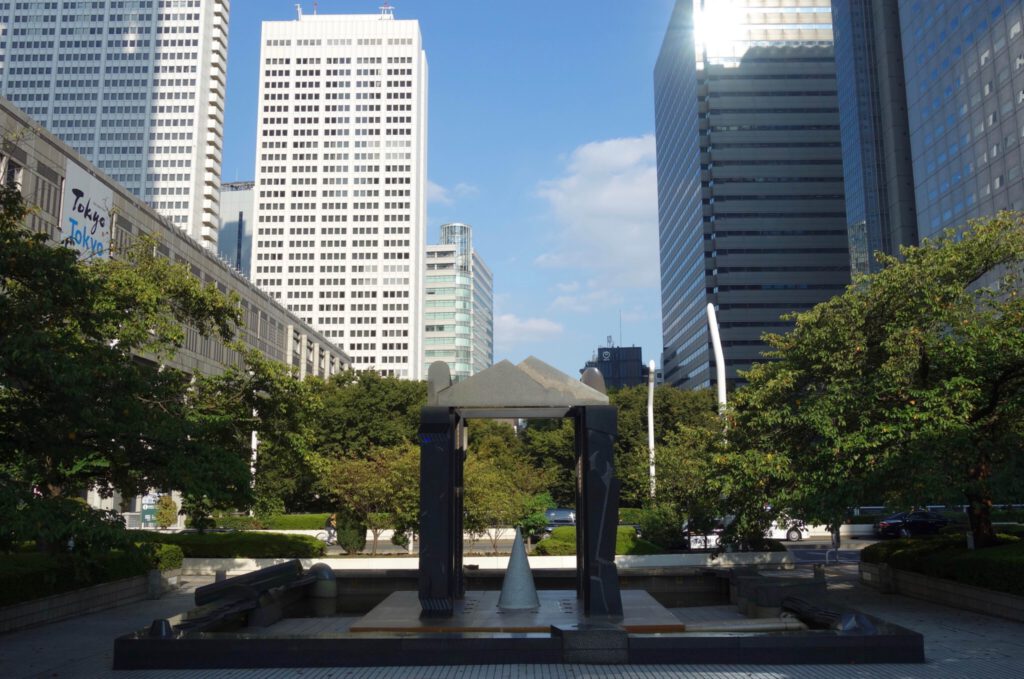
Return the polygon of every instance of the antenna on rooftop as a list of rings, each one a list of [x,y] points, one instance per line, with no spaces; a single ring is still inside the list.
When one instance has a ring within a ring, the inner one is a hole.
[[[392,6],[385,0],[382,6],[378,7],[381,11],[380,19],[394,19],[394,7]]]
[[[301,20],[303,15],[302,11],[302,7],[300,3],[295,3],[295,7],[297,14],[297,18]]]
[[[314,1],[313,4],[313,14],[316,15],[318,14],[318,2]]]

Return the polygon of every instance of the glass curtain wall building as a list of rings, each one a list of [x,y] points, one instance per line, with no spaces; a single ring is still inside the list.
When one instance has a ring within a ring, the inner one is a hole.
[[[897,4],[888,0],[832,0],[832,9],[842,144],[846,212],[852,270],[857,273],[872,273],[880,268],[874,256],[875,251],[897,256],[900,246],[917,244],[917,229],[906,98]]]
[[[1021,141],[1024,132],[1024,19],[1021,0],[900,0],[899,20],[904,58],[911,146],[920,237],[934,236],[947,228],[960,226],[969,219],[993,214],[1002,209],[1024,209],[1024,184]]]
[[[665,382],[687,388],[710,386],[715,369],[707,331],[706,304],[716,304],[730,386],[742,381],[737,372],[748,369],[769,348],[760,340],[764,332],[785,332],[793,323],[779,319],[784,313],[805,310],[841,291],[850,279],[830,5],[827,0],[678,0],[655,70],[655,106],[657,138]]]
[[[440,244],[427,246],[426,256],[425,309],[425,356],[424,375],[432,362],[440,360],[447,362],[453,381],[461,381],[493,364],[493,278],[491,272],[472,245],[472,226],[461,223],[449,223],[441,226]]]

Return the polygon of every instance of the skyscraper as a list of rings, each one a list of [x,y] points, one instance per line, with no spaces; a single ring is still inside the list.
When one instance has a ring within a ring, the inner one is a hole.
[[[1024,4],[1018,0],[969,0],[941,3],[901,0],[899,4],[899,22],[905,67],[906,91],[919,232],[922,238],[936,235],[946,228],[960,226],[969,219],[989,215],[1003,209],[1024,209],[1024,183],[1021,140],[1024,134]]]
[[[449,223],[441,226],[440,244],[428,245],[426,250],[425,325],[425,371],[435,360],[447,361],[453,381],[465,379],[493,365],[493,280],[492,273],[472,244],[472,226],[461,223]]]
[[[209,249],[215,249],[219,220],[219,197],[226,72],[229,0],[141,0],[130,2],[34,2],[0,3],[0,46],[3,56],[0,92],[37,121]]]
[[[850,280],[830,8],[828,0],[678,0],[655,70],[655,88],[665,381],[688,389],[710,385],[715,363],[709,345],[705,307],[710,302],[717,306],[729,383],[738,382],[737,371],[748,369],[768,348],[760,339],[764,332],[783,332],[793,324],[779,319],[783,313],[804,310],[841,291]]]
[[[890,255],[898,254],[899,246],[917,244],[917,226],[903,62],[897,4],[888,0],[833,0],[832,9],[835,37],[838,94],[843,155],[845,198],[852,270],[859,273],[868,273],[879,269],[873,253],[880,251]]]
[[[374,369],[384,374],[419,380],[423,365],[423,267],[425,231],[427,65],[417,20],[395,20],[391,8],[385,5],[380,15],[303,15],[300,10],[296,20],[264,22],[261,37],[259,108],[255,186],[255,229],[251,275],[257,284],[328,337],[352,357],[355,369]]]
[[[223,183],[221,191],[220,212],[221,226],[218,238],[218,253],[220,257],[246,276],[251,278],[251,260],[253,233],[254,185],[252,181]]]

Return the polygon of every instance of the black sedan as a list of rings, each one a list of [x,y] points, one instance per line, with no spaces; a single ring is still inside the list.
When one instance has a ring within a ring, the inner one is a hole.
[[[943,528],[950,523],[947,518],[938,513],[926,511],[914,511],[912,512],[901,512],[877,521],[874,526],[875,535],[879,537],[907,537],[937,533]]]

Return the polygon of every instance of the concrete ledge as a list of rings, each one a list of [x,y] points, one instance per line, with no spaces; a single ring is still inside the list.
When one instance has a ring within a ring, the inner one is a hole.
[[[616,565],[620,568],[650,568],[679,566],[694,567],[728,568],[739,565],[770,565],[786,567],[795,564],[794,558],[787,552],[765,553],[724,553],[714,559],[708,554],[621,555],[616,557]],[[182,575],[213,575],[219,570],[225,570],[229,576],[253,571],[290,560],[283,558],[246,559],[240,558],[185,558],[182,568]],[[418,557],[397,556],[393,557],[328,557],[308,559],[300,559],[304,570],[316,563],[325,563],[335,570],[416,570],[419,566]],[[576,556],[534,556],[528,557],[531,569],[576,569]],[[505,570],[510,557],[506,556],[465,556],[464,566],[485,570]]]
[[[144,600],[149,596],[149,577],[143,575],[66,592],[0,608],[0,633],[36,626]]]
[[[1024,622],[1024,597],[982,588],[949,580],[890,568],[887,564],[860,563],[860,578],[863,583],[885,592],[897,593],[927,601],[963,610]]]

